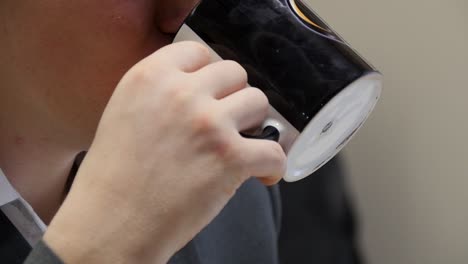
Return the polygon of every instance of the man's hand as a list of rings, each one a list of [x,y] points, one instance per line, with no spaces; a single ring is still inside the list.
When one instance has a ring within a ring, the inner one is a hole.
[[[125,75],[117,87],[103,115],[93,143],[76,177],[72,190],[51,224],[44,239],[66,263],[164,263],[190,240],[218,214],[242,183],[253,175],[269,182],[279,181],[285,170],[286,157],[279,144],[272,141],[242,138],[238,132],[257,126],[265,119],[268,108],[268,100],[262,92],[255,88],[247,88],[247,74],[239,64],[231,61],[222,61],[211,64],[208,49],[194,42],[182,42],[164,47],[136,65]]]

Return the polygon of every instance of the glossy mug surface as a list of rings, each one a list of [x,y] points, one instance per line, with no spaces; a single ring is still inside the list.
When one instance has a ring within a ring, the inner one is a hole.
[[[287,153],[288,159],[288,168],[284,180],[289,181],[297,181],[313,173],[338,153],[362,125],[368,117],[380,96],[382,84],[381,74],[360,56],[313,12],[306,0],[203,0],[192,12],[180,29],[174,41],[195,40],[209,47],[212,52],[212,60],[230,59],[239,62],[248,72],[250,85],[262,89],[269,99],[271,106],[269,116],[264,125],[274,127],[280,132],[279,141]]]

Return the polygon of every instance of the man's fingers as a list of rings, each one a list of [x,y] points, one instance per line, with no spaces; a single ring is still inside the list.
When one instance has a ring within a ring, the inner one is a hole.
[[[236,62],[227,60],[223,60],[208,65],[204,67],[198,71],[194,73],[195,77],[199,82],[199,86],[203,89],[207,89],[208,91],[214,98],[219,99],[224,97],[246,87],[247,83],[247,73],[241,65]]]
[[[279,179],[284,176],[286,169],[286,156],[280,145],[276,142],[268,140],[256,139],[244,139],[243,137],[242,141],[243,159],[249,172],[251,173],[251,176],[263,178],[263,177]]]
[[[223,111],[225,111],[224,115],[228,115],[229,119],[233,120],[238,131],[244,131],[260,125],[266,119],[269,104],[266,96],[260,89],[249,87],[236,92],[226,97],[219,101],[222,106]]]
[[[167,67],[173,67],[178,69],[184,72],[189,73],[196,71],[210,63],[210,53],[208,48],[199,43],[191,41],[184,41],[168,45],[162,48],[156,52],[152,55],[145,59],[151,64],[156,65]]]
[[[282,178],[283,177],[262,177],[257,179],[266,186],[272,186],[280,182]]]

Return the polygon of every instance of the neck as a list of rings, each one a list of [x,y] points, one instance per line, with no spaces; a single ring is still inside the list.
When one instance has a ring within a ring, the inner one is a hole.
[[[29,202],[41,219],[48,225],[63,201],[66,182],[75,156],[78,152],[76,149],[64,147],[60,139],[64,137],[63,133],[57,133],[57,127],[51,127],[51,121],[43,118],[38,113],[35,117],[34,111],[24,112],[30,114],[22,114],[21,109],[8,108],[8,103],[4,103],[0,112],[0,166],[11,183],[22,196],[25,200]],[[15,113],[14,115],[7,113]]]
[[[49,222],[55,214],[64,198],[65,185],[76,153],[56,148],[37,138],[18,133],[4,137],[6,131],[2,130],[2,138],[0,138],[0,166],[13,186],[34,209],[45,223]]]

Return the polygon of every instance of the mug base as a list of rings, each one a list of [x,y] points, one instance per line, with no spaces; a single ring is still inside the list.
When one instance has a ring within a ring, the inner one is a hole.
[[[294,141],[288,152],[287,170],[284,180],[288,182],[292,182],[300,180],[310,175],[324,165],[338,153],[349,141],[367,119],[374,108],[380,96],[382,88],[382,74],[375,72],[366,75],[358,79],[350,84],[328,102],[317,114]]]

